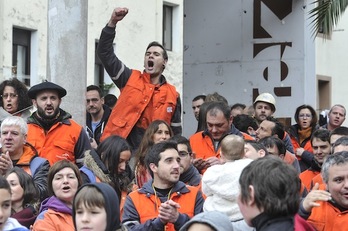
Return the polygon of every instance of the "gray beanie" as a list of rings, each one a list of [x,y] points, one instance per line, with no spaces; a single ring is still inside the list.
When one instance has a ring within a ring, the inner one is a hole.
[[[203,212],[195,216],[189,221],[183,225],[179,231],[187,231],[190,226],[195,223],[200,223],[207,224],[213,228],[217,231],[233,231],[233,227],[232,224],[227,215],[217,211],[206,211],[208,212]]]

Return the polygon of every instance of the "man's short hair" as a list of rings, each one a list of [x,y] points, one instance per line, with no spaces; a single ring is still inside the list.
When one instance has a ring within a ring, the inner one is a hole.
[[[320,140],[324,142],[329,142],[330,144],[330,139],[329,141],[330,136],[330,132],[326,129],[319,129],[314,132],[313,133],[311,137],[311,143],[313,146],[313,142],[314,138],[320,139]]]
[[[174,149],[177,151],[178,151],[177,147],[177,143],[173,141],[164,141],[153,145],[149,150],[146,155],[145,158],[145,163],[152,177],[154,177],[153,174],[152,170],[150,168],[150,164],[153,163],[157,166],[161,158],[161,153],[169,149]]]
[[[23,135],[27,135],[28,129],[27,122],[22,118],[18,116],[9,116],[4,119],[1,124],[1,133],[4,127],[13,126],[19,126],[20,128],[20,130]]]
[[[193,98],[192,102],[197,101],[201,99],[204,101],[205,101],[206,97],[206,95],[197,95],[197,96]]]
[[[225,102],[219,101],[213,101],[215,102],[210,102],[208,106],[207,107],[206,111],[206,115],[216,115],[217,111],[222,111],[224,115],[225,118],[229,121],[230,119],[231,111],[229,107]]]
[[[215,92],[211,94],[209,94],[207,95],[205,101],[206,102],[224,102],[228,107],[228,100],[223,96],[216,92]]]
[[[258,142],[254,140],[245,140],[245,144],[248,144],[252,146],[257,152],[261,150],[265,151],[265,155],[268,155],[268,152],[266,148],[263,144]]]
[[[240,108],[243,110],[247,107],[246,106],[245,104],[237,103],[231,106],[231,110],[235,109]]]
[[[333,105],[330,109],[328,114],[330,114],[331,113],[333,108],[335,107],[339,107],[343,109],[344,109],[344,116],[346,116],[346,110],[344,106],[340,104],[337,104]]]
[[[343,126],[339,126],[341,127],[338,127],[331,131],[329,139],[331,140],[331,136],[334,135],[348,136],[348,127]]]
[[[276,217],[294,215],[298,212],[300,197],[300,190],[301,184],[295,169],[280,159],[270,156],[266,156],[252,161],[248,166],[244,168],[239,179],[241,194],[241,200],[245,205],[251,198],[249,185],[254,187],[254,199],[257,207],[270,217]]]
[[[348,163],[348,152],[346,151],[342,151],[344,152],[338,152],[331,155],[328,155],[326,159],[322,165],[321,171],[321,175],[323,179],[323,180],[327,185],[329,178],[329,168],[335,165],[342,165]]]
[[[117,101],[118,100],[116,96],[112,94],[108,94],[104,96],[104,104],[110,107],[111,108],[112,108],[116,105]]]
[[[280,139],[276,137],[272,136],[268,137],[266,137],[259,140],[259,143],[263,144],[267,150],[267,148],[272,148],[276,146],[279,152],[279,155],[284,154],[284,156],[286,152],[286,148],[284,142]]]
[[[233,123],[237,129],[243,132],[248,133],[248,127],[252,127],[255,131],[258,129],[258,125],[256,119],[248,115],[242,114],[235,116],[233,120]]]
[[[103,93],[100,87],[99,87],[95,85],[89,85],[88,87],[87,85],[86,92],[94,90],[98,92],[99,93],[99,97],[102,98],[103,97]]]
[[[232,134],[224,137],[221,142],[221,152],[225,158],[225,159],[229,161],[236,160],[243,158],[244,154],[244,140],[242,137]]]
[[[279,139],[283,139],[285,134],[284,129],[284,127],[282,123],[281,123],[275,118],[271,116],[270,116],[265,119],[268,121],[270,121],[274,123],[276,125],[272,128],[271,132],[272,130],[272,136],[275,135],[277,135]]]
[[[166,50],[163,46],[163,45],[156,41],[154,41],[150,43],[149,44],[146,49],[146,53],[147,51],[150,47],[156,47],[156,46],[161,48],[163,51],[162,55],[163,54],[164,61],[165,59],[167,62],[168,58],[168,55]]]
[[[333,143],[331,149],[332,147],[332,152],[335,148],[336,147],[340,145],[343,146],[348,146],[348,137],[344,136],[342,137],[341,137],[338,139]]]
[[[171,136],[170,140],[176,142],[178,144],[182,144],[188,147],[187,148],[187,149],[189,153],[192,153],[192,149],[189,141],[186,137],[180,135],[176,135],[172,137]]]

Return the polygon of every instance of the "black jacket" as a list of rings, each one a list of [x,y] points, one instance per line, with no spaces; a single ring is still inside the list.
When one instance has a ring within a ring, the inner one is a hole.
[[[101,120],[97,126],[93,134],[92,125],[91,117],[90,113],[86,113],[86,129],[90,138],[94,138],[97,144],[99,145],[101,137],[108,120],[111,113],[111,109],[106,105],[103,105],[104,112]]]
[[[259,215],[252,219],[252,224],[256,229],[256,231],[294,231],[294,219],[292,216],[284,217],[279,217],[275,218],[271,217],[264,213],[259,214]]]

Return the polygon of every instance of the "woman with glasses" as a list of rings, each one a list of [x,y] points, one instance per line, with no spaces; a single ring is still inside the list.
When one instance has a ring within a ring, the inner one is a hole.
[[[302,172],[310,167],[311,162],[313,158],[313,152],[311,142],[311,136],[314,131],[318,129],[317,122],[318,120],[317,115],[313,107],[304,104],[304,105],[299,106],[296,110],[294,118],[297,124],[290,126],[288,132],[290,136],[294,151],[298,159],[300,164],[301,172]]]
[[[0,85],[0,98],[1,96],[0,105],[0,124],[8,115],[13,115],[20,116],[25,119],[30,116],[30,109],[32,108],[32,104],[31,100],[27,95],[28,90],[25,84],[20,81],[16,78],[13,78],[8,80],[3,81]]]

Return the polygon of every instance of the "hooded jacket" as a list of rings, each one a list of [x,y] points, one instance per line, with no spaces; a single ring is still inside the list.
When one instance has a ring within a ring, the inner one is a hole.
[[[197,187],[186,186],[183,182],[179,181],[172,188],[170,195],[163,195],[159,192],[154,193],[154,189],[152,186],[154,180],[149,180],[142,188],[132,192],[127,197],[122,218],[122,222],[129,230],[165,230],[170,231],[179,229],[193,216],[203,211],[203,204],[204,200],[200,191]],[[166,225],[163,224],[158,217],[158,206],[169,199],[170,199],[180,204],[179,212],[179,216],[177,220],[174,224],[170,223]]]
[[[49,162],[46,159],[38,157],[38,154],[36,150],[31,144],[27,143],[26,143],[23,148],[23,154],[14,166],[20,167],[30,175],[33,177],[33,180],[37,189],[38,189],[40,196],[40,201],[42,201],[47,198],[47,177],[50,166]]]
[[[97,144],[101,143],[100,142],[100,139],[103,133],[110,115],[111,114],[111,110],[107,105],[103,105],[103,108],[104,112],[102,117],[99,123],[96,127],[94,132],[93,133],[92,126],[92,119],[91,114],[87,112],[86,115],[86,129],[90,138],[94,138]]]
[[[40,210],[36,220],[33,227],[33,231],[45,231],[49,230],[62,231],[74,231],[74,226],[72,218],[72,210],[68,207],[60,200],[57,197],[53,196],[46,199],[42,202]]]
[[[114,231],[120,228],[121,228],[120,215],[119,200],[114,189],[109,185],[105,183],[101,183],[99,182],[97,183],[92,183],[86,184],[79,188],[79,189],[76,194],[77,195],[82,188],[87,186],[91,186],[97,188],[98,190],[102,195],[105,201],[105,208],[104,206],[107,216],[106,224],[106,228],[105,231]],[[73,208],[73,214],[72,212],[75,229],[76,229],[76,218],[75,214],[76,212],[76,208]]]
[[[66,159],[77,164],[80,168],[83,164],[84,152],[91,149],[90,143],[87,135],[84,129],[72,119],[70,114],[61,109],[60,110],[60,116],[54,125],[47,131],[46,131],[35,117],[34,112],[28,119],[28,128],[27,141],[33,145],[37,149],[39,156],[47,159],[52,166],[56,162],[62,159]]]
[[[237,199],[239,194],[239,179],[240,175],[245,167],[253,161],[247,158],[233,161],[220,165],[216,165],[209,167],[202,177],[202,191],[206,197],[204,204],[204,211],[219,211],[227,215],[231,221],[237,221],[243,219],[243,217],[241,213],[237,203]]]

